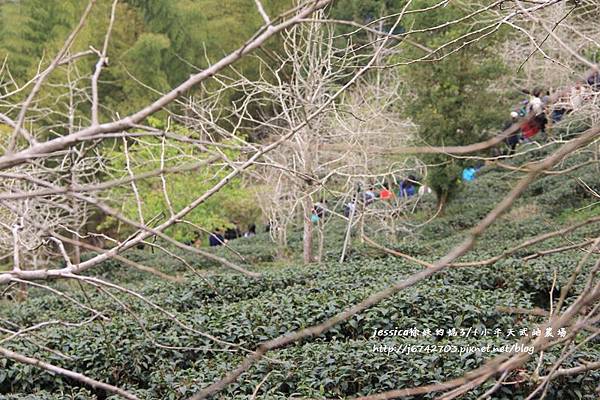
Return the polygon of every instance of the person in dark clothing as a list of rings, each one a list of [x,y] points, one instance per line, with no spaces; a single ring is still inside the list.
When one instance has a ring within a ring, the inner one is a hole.
[[[365,207],[371,204],[375,201],[376,197],[375,191],[374,191],[373,187],[369,187],[363,194],[362,192],[362,199],[364,203]]]
[[[354,196],[348,203],[344,204],[343,213],[346,218],[350,218],[351,215],[355,212],[356,208],[356,199]]]
[[[220,246],[224,244],[225,240],[220,230],[218,229],[216,230],[210,234],[209,239],[209,246],[211,247]]]
[[[511,155],[515,153],[516,147],[520,140],[520,129],[518,129],[510,135],[505,139],[505,142],[508,147],[507,155]],[[514,124],[518,121],[519,115],[515,110],[511,114],[511,119],[504,124],[503,130],[507,130]]]
[[[566,113],[568,111],[566,107],[562,106],[563,107],[559,107],[552,109],[551,116],[552,123],[557,123],[561,121]]]
[[[324,216],[326,208],[326,201],[325,201],[322,199],[320,199],[320,201],[314,204],[313,213],[320,219],[322,219]]]
[[[225,239],[228,240],[232,240],[237,238],[241,236],[240,233],[240,232],[236,225],[235,227],[226,229],[224,236]]]
[[[248,230],[244,235],[244,237],[251,237],[256,235],[256,225],[254,224],[250,224],[248,228]]]
[[[512,155],[515,153],[517,144],[519,143],[520,137],[519,131],[518,130],[505,139],[506,144],[508,147],[507,155]]]
[[[589,76],[587,80],[587,84],[591,87],[592,90],[596,91],[600,90],[600,71],[595,71],[594,73]]]
[[[542,113],[535,116],[534,120],[542,134],[546,134],[546,126],[548,122],[548,120],[545,113],[543,111]]]

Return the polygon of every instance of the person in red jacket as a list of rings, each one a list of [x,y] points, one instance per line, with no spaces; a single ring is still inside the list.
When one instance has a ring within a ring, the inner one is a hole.
[[[392,194],[392,192],[388,190],[387,184],[383,184],[383,186],[379,193],[379,198],[382,200],[388,200],[391,198]]]
[[[522,125],[521,124],[521,129],[522,135],[524,139],[529,139],[536,135],[540,130],[540,128],[538,124],[535,119],[529,119],[531,120],[527,121]]]
[[[537,88],[532,92],[532,96],[529,100],[527,107],[529,118],[521,127],[524,139],[529,140],[539,132],[545,133],[545,127],[547,123],[547,119],[544,108],[544,103],[541,97],[542,93],[541,89]]]

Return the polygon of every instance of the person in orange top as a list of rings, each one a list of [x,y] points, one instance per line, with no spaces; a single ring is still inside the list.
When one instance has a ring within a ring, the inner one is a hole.
[[[392,194],[392,192],[388,190],[387,184],[384,184],[381,190],[380,189],[379,198],[382,200],[388,200],[391,198]]]

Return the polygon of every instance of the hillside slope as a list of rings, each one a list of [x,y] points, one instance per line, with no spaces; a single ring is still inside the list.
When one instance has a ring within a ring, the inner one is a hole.
[[[157,307],[116,290],[63,282],[53,284],[81,302],[111,317],[78,327],[51,325],[40,331],[34,341],[14,340],[7,347],[125,388],[145,399],[184,399],[221,377],[240,363],[248,351],[217,344],[197,332],[201,331],[252,350],[262,341],[321,322],[422,268],[406,259],[391,256],[354,238],[347,263],[338,264],[344,224],[332,223],[326,235],[326,263],[304,266],[295,261],[274,261],[275,252],[266,234],[231,242],[233,247],[255,264],[247,266],[263,272],[263,278],[254,279],[222,270],[195,256],[184,256],[201,273],[191,274],[178,260],[143,250],[131,251],[129,258],[171,273],[184,273],[185,283],[169,283],[111,260],[99,275],[137,290]],[[509,308],[548,310],[551,296],[556,299],[583,254],[581,248],[546,254],[546,250],[585,241],[600,234],[600,220],[513,253],[489,265],[449,268],[424,282],[408,288],[318,336],[272,352],[216,397],[224,399],[248,399],[257,389],[258,398],[283,399],[299,397],[344,398],[433,383],[458,377],[496,355],[493,351],[518,342],[522,328],[529,334],[546,317],[509,312]],[[599,213],[593,197],[576,178],[600,191],[597,167],[590,164],[566,174],[547,175],[535,182],[508,214],[500,218],[459,262],[483,260],[496,256],[533,237],[582,222]],[[465,184],[444,215],[393,240],[379,237],[367,228],[367,234],[389,248],[431,263],[445,254],[505,195],[521,173],[489,165],[475,182]],[[0,363],[0,398],[15,399],[108,398],[105,392],[81,388],[79,383],[3,359]],[[46,320],[80,321],[90,317],[90,312],[63,298],[33,288],[25,303],[0,302],[1,326],[6,329],[29,326]],[[550,384],[548,399],[595,399],[600,372],[558,378]],[[525,370],[515,370],[493,399],[525,399],[534,386]],[[583,338],[574,339],[581,346],[562,364],[563,368],[600,359],[600,343],[597,338],[581,344]],[[407,223],[416,225],[430,218],[434,201],[424,202]],[[538,374],[543,376],[562,350],[558,346],[546,353]],[[592,261],[586,262],[567,299],[582,289]],[[590,156],[584,153],[565,161],[562,170],[581,163]],[[494,384],[490,381],[462,398],[475,399]],[[379,330],[400,330],[397,336],[373,336]],[[300,249],[300,232],[289,240],[292,249]],[[528,370],[535,370],[539,358],[535,355],[529,359]],[[172,314],[172,318],[157,310],[158,306]],[[239,261],[220,248],[218,253]],[[407,354],[406,345],[413,346],[414,354]],[[127,300],[127,311],[118,302]],[[404,350],[388,352],[390,347]]]

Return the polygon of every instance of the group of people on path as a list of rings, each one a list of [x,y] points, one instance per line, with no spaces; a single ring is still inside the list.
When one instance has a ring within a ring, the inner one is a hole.
[[[215,229],[209,236],[209,246],[212,247],[220,246],[232,240],[242,237],[251,237],[256,235],[256,224],[251,224],[248,226],[248,230],[243,233],[240,230],[237,226],[230,228],[225,229],[219,228]]]
[[[537,87],[530,92],[523,90],[530,97],[520,102],[519,106],[510,112],[510,118],[505,124],[502,130],[506,130],[524,118],[515,132],[505,138],[506,151],[501,151],[502,155],[514,155],[518,144],[531,142],[535,136],[541,133],[542,139],[546,139],[546,132],[548,125],[558,123],[568,114],[582,105],[589,98],[590,94],[597,95],[600,90],[600,72],[596,72],[589,77],[586,82],[578,84],[567,93],[563,93],[551,104],[550,92]],[[396,194],[392,191],[387,183],[381,184],[377,191],[373,185],[362,191],[359,187],[356,195],[344,205],[343,213],[346,218],[350,218],[355,211],[358,203],[366,207],[377,201],[391,201],[395,198],[400,199],[407,199],[414,196],[421,197],[432,192],[431,188],[424,186],[414,174],[400,180]],[[252,223],[243,235],[238,228],[230,228],[225,230],[217,229],[209,235],[209,243],[211,247],[219,246],[239,237],[250,237],[256,235],[256,226]],[[324,218],[327,210],[327,201],[322,199],[315,203],[311,212],[311,222],[316,224]],[[484,163],[480,162],[475,165],[469,166],[463,169],[461,176],[462,181],[469,182],[474,180]]]
[[[505,124],[503,128],[505,130],[509,128],[521,118],[529,116],[519,127],[519,129],[506,138],[505,142],[508,148],[506,155],[512,155],[516,150],[516,146],[521,142],[526,142],[531,141],[540,131],[544,138],[546,134],[546,127],[549,121],[547,114],[550,95],[548,91],[544,92],[539,88],[535,88],[528,99],[522,101],[519,107],[510,113],[510,119]],[[566,112],[566,108],[561,110],[552,110],[551,115],[551,119],[553,123],[559,122],[563,117]]]
[[[531,91],[523,90],[529,97],[521,102],[510,114],[510,118],[503,127],[505,131],[522,118],[529,117],[520,124],[518,130],[505,139],[507,149],[504,155],[511,155],[515,153],[517,144],[531,142],[539,132],[542,137],[542,141],[546,139],[547,128],[549,124],[559,123],[565,116],[581,106],[593,96],[597,96],[600,91],[600,72],[595,72],[584,82],[577,84],[569,90],[557,93],[555,101],[551,104],[550,91],[537,88]]]
[[[550,125],[558,123],[567,115],[580,107],[594,96],[600,95],[600,72],[595,72],[586,81],[577,84],[569,90],[557,93],[555,101],[551,103],[550,91],[536,88],[531,91],[521,90],[530,96],[520,102],[518,106],[510,112],[510,119],[503,125],[503,131],[507,130],[522,119],[517,130],[504,139],[505,150],[494,149],[494,155],[510,156],[515,154],[517,145],[521,143],[528,143],[533,142],[535,136],[540,134],[543,141],[547,138],[547,130]],[[462,172],[461,178],[465,182],[473,181],[482,165],[480,162],[478,165],[465,167]]]
[[[350,218],[355,211],[358,203],[365,207],[379,201],[391,202],[394,198],[401,199],[406,199],[415,196],[421,196],[433,192],[430,188],[422,184],[418,178],[410,174],[407,178],[402,179],[398,185],[398,189],[396,193],[390,190],[390,185],[386,183],[380,184],[377,190],[374,185],[370,186],[364,191],[359,187],[356,194],[351,200],[344,204],[343,210],[343,214],[346,218]],[[322,199],[315,203],[311,215],[311,221],[316,224],[323,219],[327,210],[327,202]]]

